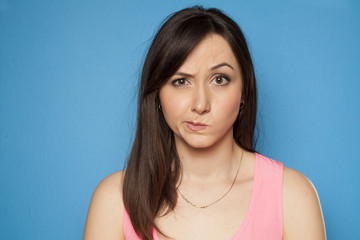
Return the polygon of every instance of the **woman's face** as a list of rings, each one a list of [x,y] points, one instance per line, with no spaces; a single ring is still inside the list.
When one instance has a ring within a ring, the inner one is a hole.
[[[162,112],[167,123],[174,133],[176,144],[185,144],[194,148],[208,148],[218,143],[224,139],[233,139],[233,125],[238,115],[241,101],[242,85],[242,79],[240,67],[228,43],[222,36],[215,34],[211,34],[198,44],[175,74],[170,78],[160,90],[160,97]]]

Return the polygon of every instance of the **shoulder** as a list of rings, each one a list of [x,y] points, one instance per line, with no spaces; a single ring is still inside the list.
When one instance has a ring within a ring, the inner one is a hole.
[[[95,190],[93,194],[88,212],[85,228],[84,235],[84,240],[99,239],[123,239],[122,222],[123,212],[122,189],[122,182],[124,171],[120,171],[112,174],[108,176],[99,183]]]
[[[325,230],[321,207],[317,192],[311,181],[303,174],[291,168],[284,167],[283,184],[283,195],[284,239],[326,239]]]
[[[111,196],[116,197],[121,197],[122,195],[122,187],[123,177],[125,172],[123,171],[119,171],[109,175],[101,181],[95,189],[93,197],[98,195],[102,196],[104,192],[107,194],[111,194]]]

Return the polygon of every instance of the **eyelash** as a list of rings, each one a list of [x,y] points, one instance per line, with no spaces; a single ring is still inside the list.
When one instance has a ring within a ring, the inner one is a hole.
[[[187,80],[184,78],[178,78],[180,79],[176,79],[172,81],[171,80],[171,84],[175,87],[179,88],[183,87],[189,83],[188,80]],[[183,84],[179,84],[180,81],[184,81],[184,82]]]
[[[171,82],[171,83],[174,87],[181,88],[189,84],[189,81],[187,79],[183,78],[178,78],[180,79],[176,79],[172,81]],[[223,74],[217,74],[219,75],[215,75],[215,77],[210,81],[212,82],[219,78],[226,81],[224,84],[213,84],[216,86],[220,87],[228,85],[231,81],[231,80],[227,75]],[[182,81],[184,82],[180,84],[180,81]]]
[[[220,87],[228,85],[231,81],[231,80],[227,75],[223,74],[219,74],[215,76],[211,81],[212,82],[219,78],[220,78],[226,81],[226,83],[222,84],[214,84],[219,87]]]

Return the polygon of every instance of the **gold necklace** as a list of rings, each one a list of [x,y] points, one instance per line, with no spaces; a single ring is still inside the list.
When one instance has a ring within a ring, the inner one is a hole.
[[[199,206],[195,204],[188,199],[180,192],[179,188],[178,186],[177,190],[182,198],[188,203],[194,207],[196,208],[200,208],[202,209],[207,208],[212,205],[220,201],[221,200],[229,193],[233,186],[237,178],[240,167],[242,161],[243,155],[243,151],[242,154],[238,168],[234,179],[230,187],[220,198],[213,202],[207,205],[205,205]]]

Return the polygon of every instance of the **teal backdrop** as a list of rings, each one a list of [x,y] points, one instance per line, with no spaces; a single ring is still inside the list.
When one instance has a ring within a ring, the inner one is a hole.
[[[134,134],[137,84],[144,56],[154,34],[165,17],[173,12],[196,4],[219,8],[232,17],[242,28],[248,40],[255,66],[258,81],[259,103],[258,129],[260,134],[256,150],[304,173],[316,186],[322,206],[329,239],[360,239],[359,217],[360,211],[360,126],[360,5],[358,0],[325,0],[281,1],[239,0],[235,1],[213,0],[208,1],[72,0],[0,0],[0,239],[81,239],[91,196],[98,183],[110,173],[123,169]]]

